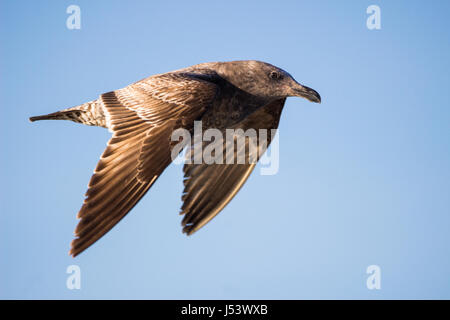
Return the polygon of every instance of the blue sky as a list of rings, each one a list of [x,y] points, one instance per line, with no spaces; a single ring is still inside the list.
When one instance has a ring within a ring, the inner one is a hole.
[[[197,1],[193,2],[143,1],[0,1],[1,190],[0,241],[0,298],[77,299],[83,298],[166,299],[347,299],[450,298],[450,178],[449,1],[398,1]],[[75,259],[67,255],[87,183],[111,133],[106,130],[63,121],[28,123],[28,116],[49,113],[95,99],[101,93],[117,89],[155,73],[161,73],[207,61],[222,61],[251,58],[266,61],[287,70],[300,82],[317,90],[323,98],[320,105],[289,97],[280,122],[280,171],[274,176],[261,176],[256,170],[232,202],[204,228],[190,238],[181,233],[179,210],[181,205],[182,167],[171,165],[131,213],[95,245]],[[66,8],[73,3],[81,7],[81,30],[66,29]],[[381,7],[381,30],[366,29],[366,8],[373,3]],[[366,267],[377,264],[381,269],[381,290],[366,289]],[[81,290],[66,289],[67,266],[75,264],[81,268]]]

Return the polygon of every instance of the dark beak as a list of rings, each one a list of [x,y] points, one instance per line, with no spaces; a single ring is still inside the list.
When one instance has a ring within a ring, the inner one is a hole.
[[[319,103],[321,103],[321,98],[318,92],[308,87],[298,84],[297,85],[293,90],[294,92],[293,96],[297,96],[305,98],[312,102]]]

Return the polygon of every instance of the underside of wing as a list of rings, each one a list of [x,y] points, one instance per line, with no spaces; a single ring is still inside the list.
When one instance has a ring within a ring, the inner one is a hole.
[[[197,231],[213,218],[227,205],[240,189],[247,179],[256,165],[255,161],[251,161],[249,149],[250,140],[246,139],[244,145],[233,147],[234,152],[233,156],[233,164],[227,161],[226,152],[224,151],[224,159],[222,164],[214,163],[210,164],[204,163],[199,164],[191,163],[184,164],[184,190],[182,198],[183,202],[181,212],[184,216],[182,221],[183,231],[189,235]],[[253,113],[236,127],[244,130],[253,129],[257,131],[260,129],[277,129],[282,109],[284,105],[285,99],[280,99],[269,104]],[[242,151],[245,156],[245,162],[241,162],[237,161],[238,154],[242,154]],[[227,150],[229,144],[225,140],[221,142],[224,146],[224,150]],[[266,147],[271,143],[271,136],[269,131]],[[261,153],[257,153],[256,160],[260,158]],[[191,156],[195,151],[195,147],[191,149]]]
[[[171,162],[171,135],[175,128],[186,127],[201,115],[214,98],[217,89],[214,84],[182,74],[166,74],[158,77],[148,78],[120,90],[103,94],[99,100],[104,106],[108,123],[113,135],[98,164],[91,179],[84,203],[78,214],[80,221],[75,231],[76,238],[72,242],[71,254],[75,256],[82,252],[105,234],[131,210]]]

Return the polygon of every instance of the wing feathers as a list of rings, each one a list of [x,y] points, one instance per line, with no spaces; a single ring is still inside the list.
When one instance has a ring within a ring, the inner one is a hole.
[[[72,241],[71,255],[76,256],[100,238],[125,216],[139,201],[171,161],[170,136],[176,125],[182,123],[191,123],[203,113],[215,97],[217,88],[214,84],[201,80],[190,78],[185,75],[166,74],[143,80],[120,90],[103,94],[98,101],[103,104],[108,122],[113,135],[99,161],[90,182],[84,203],[78,214],[81,219],[75,231],[76,238]]]
[[[208,222],[222,210],[236,194],[240,189],[248,178],[256,164],[248,162],[248,145],[251,141],[246,138],[246,142],[239,150],[235,148],[234,159],[234,164],[186,164],[184,167],[184,189],[182,197],[183,203],[180,214],[185,214],[182,221],[183,231],[189,235],[198,230]],[[237,126],[240,128],[246,130],[251,128],[256,129],[276,129],[278,124],[285,99],[280,99],[258,110]],[[237,164],[236,160],[239,152],[246,152],[246,162],[243,164]]]

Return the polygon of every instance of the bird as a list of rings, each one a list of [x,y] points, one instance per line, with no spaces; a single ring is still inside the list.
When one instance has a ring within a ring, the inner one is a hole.
[[[195,121],[201,121],[203,128],[216,128],[222,131],[229,128],[277,130],[286,97],[301,97],[315,103],[321,103],[321,98],[318,92],[298,82],[287,72],[271,64],[255,60],[239,60],[222,62],[207,62],[165,73],[153,75],[120,89],[101,94],[97,99],[77,106],[48,114],[28,118],[31,122],[42,120],[68,120],[87,125],[107,128],[112,134],[90,180],[83,204],[77,215],[79,219],[69,253],[74,258],[92,245],[117,224],[140,200],[172,161],[173,142],[170,137],[178,128],[192,132]],[[186,162],[183,167],[184,179],[183,202],[180,213],[182,217],[182,232],[191,235],[200,229],[220,212],[238,192],[256,165],[248,162],[241,164],[227,164]]]

